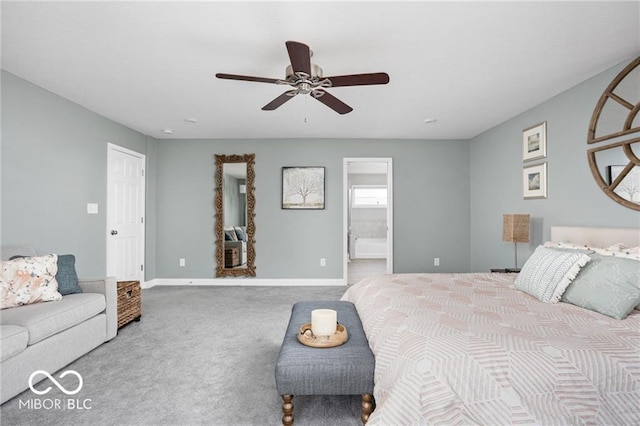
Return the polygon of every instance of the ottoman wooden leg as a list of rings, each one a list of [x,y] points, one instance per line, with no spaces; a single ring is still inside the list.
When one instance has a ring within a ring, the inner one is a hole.
[[[293,395],[282,395],[283,402],[282,409],[283,412],[282,423],[285,426],[292,426],[294,422],[293,411]]]
[[[362,414],[361,419],[363,424],[367,424],[369,417],[373,410],[373,398],[371,394],[363,394],[362,397],[362,401],[361,405],[362,409]]]

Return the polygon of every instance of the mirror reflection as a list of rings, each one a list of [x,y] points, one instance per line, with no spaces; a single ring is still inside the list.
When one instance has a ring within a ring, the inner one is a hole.
[[[247,265],[246,208],[246,163],[241,163],[227,163],[223,164],[223,209],[224,231],[224,247],[225,251],[224,268],[243,268]]]
[[[217,263],[216,276],[220,277],[229,276],[255,276],[254,255],[254,236],[255,228],[253,219],[255,215],[253,209],[255,203],[253,185],[254,173],[253,168],[254,154],[246,154],[244,155],[216,155],[216,259]]]

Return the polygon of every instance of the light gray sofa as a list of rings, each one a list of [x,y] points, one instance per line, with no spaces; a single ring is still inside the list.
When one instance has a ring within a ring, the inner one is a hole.
[[[84,292],[66,295],[59,301],[39,303],[0,310],[0,405],[29,388],[29,375],[38,370],[44,370],[53,375],[57,371],[103,343],[115,337],[117,333],[117,285],[115,277],[95,279],[79,279],[79,284]],[[1,257],[4,262],[14,255],[35,256],[35,251],[29,247],[8,247],[2,249]],[[36,379],[45,379],[40,374]]]

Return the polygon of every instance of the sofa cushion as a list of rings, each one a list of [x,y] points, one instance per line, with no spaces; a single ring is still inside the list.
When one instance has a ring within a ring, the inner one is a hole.
[[[59,302],[27,305],[8,309],[0,311],[0,322],[4,325],[17,325],[27,328],[29,335],[28,345],[31,345],[82,322],[104,311],[106,305],[104,295],[95,293],[79,293],[65,296]]]
[[[28,332],[26,328],[14,325],[0,325],[0,361],[3,361],[23,351],[27,347],[28,341]]]
[[[57,271],[57,255],[52,254],[44,256],[20,258],[2,262],[0,272],[0,308],[4,309],[34,303],[60,300],[62,296],[57,290],[58,284],[55,278]]]

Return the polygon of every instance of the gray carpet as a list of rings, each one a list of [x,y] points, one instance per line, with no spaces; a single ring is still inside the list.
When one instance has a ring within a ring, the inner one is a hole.
[[[0,407],[0,423],[4,425],[281,425],[281,398],[276,392],[274,374],[275,361],[287,326],[292,304],[301,300],[338,300],[345,291],[345,287],[156,287],[143,291],[143,319],[123,327],[115,339],[103,345],[61,370],[74,369],[82,375],[85,384],[79,394],[69,398],[54,386],[52,391],[41,398],[90,400],[88,410],[48,409],[28,409],[20,406],[19,401],[36,397],[29,389]],[[360,397],[316,396],[294,396],[295,425],[360,425]],[[78,385],[69,375],[69,389]],[[45,388],[44,381],[37,388]]]

